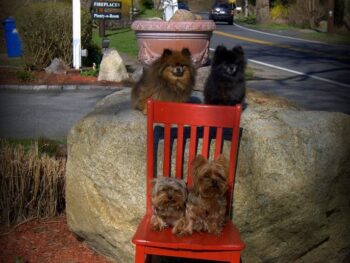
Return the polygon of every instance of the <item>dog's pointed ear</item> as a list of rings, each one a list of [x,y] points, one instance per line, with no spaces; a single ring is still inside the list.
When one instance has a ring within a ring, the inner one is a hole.
[[[226,47],[224,45],[220,45],[216,47],[214,54],[212,65],[215,65],[213,66],[220,64],[223,59],[224,58],[225,58],[227,51]]]
[[[237,54],[239,54],[244,55],[244,51],[242,47],[243,46],[238,45],[234,47],[233,47],[232,51],[236,53]]]
[[[225,174],[227,178],[229,175],[229,162],[226,157],[222,154],[217,158],[217,160],[216,161],[218,165],[220,165],[225,170]]]
[[[164,49],[163,52],[162,57],[164,58],[170,56],[172,53],[173,52],[169,49]]]
[[[198,155],[192,160],[191,165],[192,168],[197,168],[208,162],[202,155]]]
[[[189,49],[187,48],[183,48],[181,52],[182,54],[183,55],[187,57],[191,57],[191,53]]]
[[[202,155],[197,155],[191,162],[191,170],[190,168],[192,178],[195,180],[196,176],[197,178],[199,168],[204,165],[208,162]]]
[[[233,52],[236,56],[237,57],[244,63],[245,66],[246,62],[245,55],[243,48],[239,45],[235,46],[232,50]]]
[[[215,50],[215,54],[217,54],[222,53],[227,51],[227,48],[222,44],[220,45],[218,45]]]

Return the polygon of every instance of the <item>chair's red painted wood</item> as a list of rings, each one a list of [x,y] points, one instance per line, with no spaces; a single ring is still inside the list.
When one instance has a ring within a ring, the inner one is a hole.
[[[188,166],[197,153],[209,158],[210,139],[214,136],[215,142],[214,154],[213,158],[217,158],[222,151],[225,128],[232,129],[230,155],[229,159],[230,163],[228,198],[228,214],[231,213],[233,189],[239,136],[241,105],[231,106],[213,106],[198,104],[192,104],[163,102],[148,100],[147,143],[147,168],[146,191],[146,214],[140,223],[132,241],[136,245],[135,262],[139,263],[147,262],[148,256],[156,255],[201,259],[224,261],[234,263],[240,263],[240,254],[246,245],[241,241],[239,232],[231,220],[226,223],[222,232],[219,236],[203,233],[195,233],[191,236],[179,237],[172,234],[170,229],[166,229],[160,232],[153,231],[150,226],[150,220],[152,212],[151,203],[151,182],[155,175],[155,168],[154,129],[155,125],[162,125],[164,129],[163,170],[163,176],[171,176],[171,153],[172,129],[176,126],[176,136],[177,142],[175,158],[175,176],[183,179],[184,139],[190,136]],[[203,142],[201,152],[197,150],[199,133],[197,129],[203,127],[202,138]],[[192,182],[188,168],[187,183],[189,187]],[[214,127],[216,132],[211,132]],[[191,131],[186,134],[186,129]]]

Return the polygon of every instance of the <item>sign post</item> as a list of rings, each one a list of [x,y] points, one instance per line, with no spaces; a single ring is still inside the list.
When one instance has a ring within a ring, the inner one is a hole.
[[[96,20],[106,20],[104,19],[113,20],[120,20],[121,18],[121,14],[119,10],[121,9],[122,5],[123,4],[119,1],[113,0],[95,0],[92,4],[93,10],[92,14],[92,18]]]
[[[94,0],[92,3],[93,12],[92,13],[92,18],[95,20],[99,20],[99,36],[103,38],[105,37],[105,20],[120,20],[121,18],[121,14],[118,9],[121,9],[122,5],[120,1],[112,0]]]
[[[80,0],[73,0],[72,2],[72,6],[73,12],[72,10],[73,28],[73,38],[72,36],[73,42],[73,66],[76,70],[81,68],[81,7]]]

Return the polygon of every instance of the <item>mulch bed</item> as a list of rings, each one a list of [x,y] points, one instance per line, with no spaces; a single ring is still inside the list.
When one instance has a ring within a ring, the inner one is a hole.
[[[44,71],[31,71],[32,78],[28,80],[23,80],[18,76],[24,71],[14,68],[0,67],[0,84],[13,85],[70,85],[68,84],[77,85],[89,85],[112,86],[125,86],[125,84],[121,83],[105,81],[98,81],[97,77],[91,76],[82,76],[76,71],[72,70],[64,74],[48,74]]]
[[[89,263],[112,263],[107,258],[90,249],[82,242],[78,238],[75,234],[69,231],[65,215],[49,219],[34,219],[20,224],[16,226],[8,227],[1,226],[0,231],[0,262],[7,263]]]

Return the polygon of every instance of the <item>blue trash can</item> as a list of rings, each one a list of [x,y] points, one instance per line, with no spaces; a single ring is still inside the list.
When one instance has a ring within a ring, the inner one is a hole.
[[[7,52],[8,57],[18,57],[22,56],[22,46],[20,38],[15,25],[15,20],[12,18],[4,18],[2,22],[3,28],[5,33],[5,37]]]

